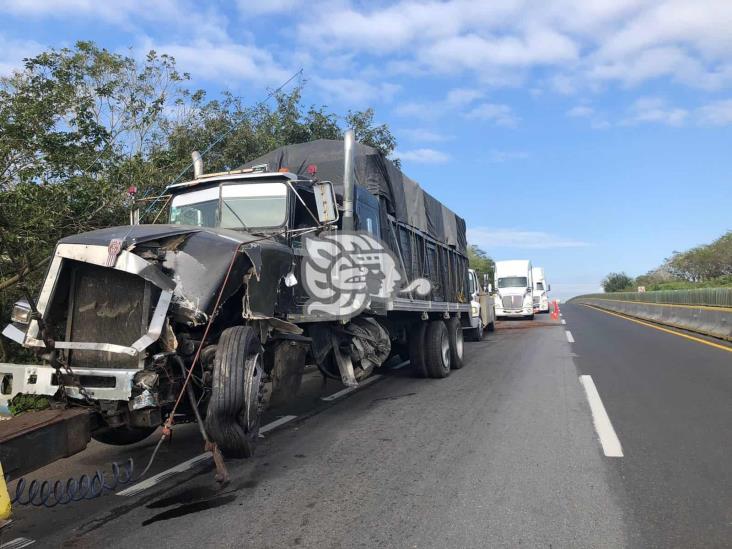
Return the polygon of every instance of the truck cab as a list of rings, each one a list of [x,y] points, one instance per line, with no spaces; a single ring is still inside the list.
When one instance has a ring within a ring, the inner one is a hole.
[[[495,311],[490,284],[485,289],[481,286],[477,272],[473,269],[469,269],[470,309],[470,325],[464,327],[468,339],[472,341],[481,341],[485,330],[494,331],[495,327]]]
[[[540,267],[535,267],[532,269],[533,281],[533,297],[534,313],[548,313],[550,308],[549,304],[548,293],[550,290],[550,285],[547,284],[544,273],[544,269]]]
[[[496,289],[495,300],[496,317],[520,317],[532,319],[534,315],[533,296],[533,285],[532,266],[530,260],[507,260],[496,262],[495,273],[495,285]]]

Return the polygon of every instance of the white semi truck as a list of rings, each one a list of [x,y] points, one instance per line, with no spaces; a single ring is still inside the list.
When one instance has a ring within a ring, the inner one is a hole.
[[[532,265],[530,260],[522,259],[516,260],[497,261],[495,267],[495,313],[497,318],[506,317],[521,317],[534,319]]]
[[[533,287],[533,300],[534,312],[543,313],[548,313],[550,309],[548,294],[551,288],[549,284],[546,281],[543,267],[532,267]]]

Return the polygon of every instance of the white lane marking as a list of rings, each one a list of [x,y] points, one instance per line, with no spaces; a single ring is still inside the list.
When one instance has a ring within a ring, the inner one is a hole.
[[[115,495],[122,496],[134,496],[175,475],[209,463],[212,459],[212,454],[209,452],[205,452],[149,478],[119,492]],[[264,426],[260,427],[260,434],[263,434],[279,427],[291,421],[298,416],[288,415],[280,418]]]
[[[212,460],[212,456],[211,452],[206,452],[179,464],[119,492],[115,495],[122,496],[134,496],[171,477],[177,474],[188,471],[194,468],[208,463]]]
[[[562,325],[566,325],[566,321],[565,319],[561,319],[561,323]]]
[[[0,549],[21,549],[25,547],[29,546],[35,543],[35,540],[27,538],[17,538],[8,542],[1,544]]]
[[[574,343],[575,341],[571,332],[572,331],[566,330],[565,332],[567,340],[570,343]]]
[[[260,427],[259,431],[260,435],[270,431],[279,427],[295,419],[298,416],[290,415],[286,415],[262,427]]]
[[[358,387],[348,387],[326,397],[321,397],[321,400],[328,402],[338,399],[375,381],[383,377],[384,376],[379,375],[375,375],[370,377],[359,383]]]
[[[604,453],[608,457],[623,457],[622,447],[614,429],[594,383],[590,375],[582,375],[578,377],[583,386],[591,409],[594,426],[600,440]]]

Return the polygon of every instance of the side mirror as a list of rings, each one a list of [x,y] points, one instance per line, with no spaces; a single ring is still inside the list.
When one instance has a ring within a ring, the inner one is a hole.
[[[335,223],[338,219],[338,212],[336,206],[336,199],[334,190],[331,182],[325,181],[313,185],[313,189],[319,222],[323,224]]]
[[[551,291],[551,286],[549,283],[547,286],[547,291]]]

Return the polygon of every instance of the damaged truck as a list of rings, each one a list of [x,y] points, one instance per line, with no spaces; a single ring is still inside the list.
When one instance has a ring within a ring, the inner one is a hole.
[[[202,420],[209,437],[228,456],[249,457],[255,449],[261,412],[269,403],[286,402],[296,396],[306,364],[314,363],[324,375],[354,387],[395,355],[409,360],[416,376],[442,378],[463,365],[463,328],[470,329],[470,299],[465,221],[420,188],[378,150],[355,142],[351,131],[343,141],[322,140],[282,147],[234,171],[204,174],[200,156],[194,152],[194,179],[166,188],[168,223],[113,227],[63,238],[58,242],[37,299],[17,302],[2,335],[36,352],[40,365],[0,365],[3,399],[20,393],[51,395],[91,409],[91,437],[105,443],[121,445],[137,442],[154,433],[180,400],[174,421]],[[346,258],[323,255],[330,262],[307,288],[309,243],[341,234],[355,234]],[[338,289],[339,316],[313,305],[313,292],[331,293]],[[365,284],[372,296],[351,309],[343,308]],[[379,293],[378,284],[399,281],[393,293]],[[189,398],[180,398],[184,379],[191,379]]]

